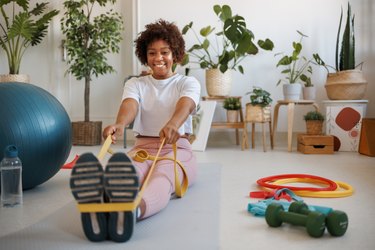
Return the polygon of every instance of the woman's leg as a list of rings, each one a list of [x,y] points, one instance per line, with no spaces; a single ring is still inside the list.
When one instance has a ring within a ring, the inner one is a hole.
[[[171,160],[159,160],[157,163],[154,171],[150,177],[149,182],[142,197],[141,208],[141,215],[140,219],[144,219],[157,213],[166,207],[171,197],[175,190],[175,183],[174,162]],[[191,146],[187,139],[180,139],[177,144],[178,149],[177,154],[177,159],[181,161],[186,170],[190,186],[195,181],[196,175],[196,159],[191,149]],[[144,149],[151,155],[156,155],[158,148],[160,145],[159,139],[142,138],[137,140],[135,147],[132,151],[139,149]],[[152,163],[152,161],[148,161],[143,163],[135,162],[134,163],[139,170],[141,183],[143,182],[147,174]],[[161,157],[171,157],[173,160],[173,152],[172,145],[165,145],[160,154]],[[178,167],[180,182],[183,182],[183,171]]]

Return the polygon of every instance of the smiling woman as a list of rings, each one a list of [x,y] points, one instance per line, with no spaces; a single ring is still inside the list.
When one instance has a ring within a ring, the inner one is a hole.
[[[152,74],[129,79],[124,86],[122,101],[115,123],[106,127],[103,132],[103,137],[112,139],[115,144],[117,136],[122,135],[124,128],[134,121],[133,130],[136,136],[135,146],[127,153],[131,156],[141,149],[150,155],[161,155],[165,158],[178,157],[177,159],[185,168],[186,175],[179,174],[176,178],[174,171],[174,161],[149,161],[140,162],[132,161],[123,153],[115,153],[117,159],[108,163],[115,162],[113,177],[119,179],[115,187],[123,192],[135,194],[131,197],[111,197],[109,202],[134,202],[137,208],[130,211],[123,211],[111,212],[108,221],[98,213],[96,218],[92,217],[82,221],[83,227],[88,238],[93,241],[100,241],[108,238],[105,233],[97,235],[93,233],[92,225],[109,223],[108,233],[111,240],[119,242],[127,241],[132,236],[135,220],[141,220],[157,213],[167,206],[179,183],[192,184],[195,180],[197,168],[197,163],[192,151],[192,146],[189,141],[189,135],[193,133],[192,117],[198,105],[200,98],[200,83],[194,78],[172,72],[172,65],[180,63],[184,55],[185,47],[181,33],[175,24],[163,20],[159,20],[146,26],[146,30],[140,33],[136,41],[136,54],[143,65],[147,65],[152,69]],[[85,158],[83,156],[76,161],[82,165],[94,162],[98,170],[88,174],[88,178],[94,179],[103,172],[99,162],[92,156]],[[131,169],[131,175],[129,170],[125,175],[122,169]],[[137,196],[137,192],[141,185],[143,190]],[[98,187],[96,191],[103,192],[103,187]],[[87,203],[93,203],[98,200],[92,200]],[[80,176],[72,176],[73,179]],[[74,185],[72,189],[74,195]]]

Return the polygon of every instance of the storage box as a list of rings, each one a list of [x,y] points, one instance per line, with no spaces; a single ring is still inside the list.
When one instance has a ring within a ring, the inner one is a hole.
[[[358,152],[362,118],[366,115],[366,111],[368,100],[339,100],[337,101],[323,101],[326,108],[326,128],[325,130],[327,135],[334,135],[334,151],[349,151]]]
[[[306,154],[333,154],[334,152],[334,141],[333,136],[327,135],[315,135],[299,134],[297,138],[298,142],[298,146],[297,148],[299,152]]]

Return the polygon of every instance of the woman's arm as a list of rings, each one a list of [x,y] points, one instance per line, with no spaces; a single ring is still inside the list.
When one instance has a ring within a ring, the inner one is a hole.
[[[178,101],[174,112],[171,118],[161,130],[159,134],[161,140],[165,138],[165,143],[169,144],[173,144],[174,143],[179,139],[180,135],[178,132],[178,128],[183,125],[183,124],[196,107],[195,103],[191,98],[187,97],[181,97]]]
[[[116,122],[117,123],[107,126],[103,131],[103,139],[107,138],[107,136],[112,135],[112,140],[114,144],[116,141],[116,135],[120,136],[124,133],[124,128],[130,124],[135,118],[138,111],[138,102],[132,98],[128,98],[124,100],[120,106],[117,117]]]

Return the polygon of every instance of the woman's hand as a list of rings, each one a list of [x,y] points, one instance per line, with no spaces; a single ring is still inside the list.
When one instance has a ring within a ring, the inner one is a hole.
[[[105,139],[110,135],[111,135],[112,143],[115,144],[117,139],[116,136],[122,136],[124,131],[125,126],[122,124],[113,124],[108,126],[103,130],[103,134],[102,134],[104,139]]]
[[[159,133],[160,138],[161,142],[164,138],[165,140],[165,144],[172,144],[176,143],[179,138],[180,138],[180,134],[178,132],[178,127],[174,124],[170,122],[168,122],[161,130]]]

